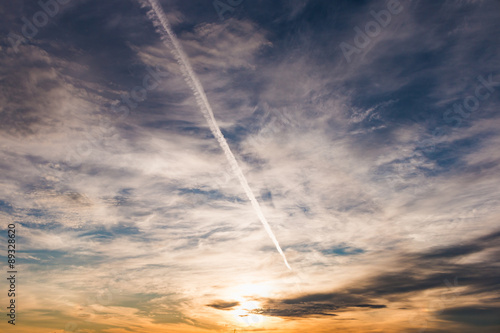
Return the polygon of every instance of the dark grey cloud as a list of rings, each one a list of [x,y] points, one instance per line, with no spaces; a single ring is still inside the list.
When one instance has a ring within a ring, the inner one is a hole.
[[[337,316],[336,314],[328,312],[339,309],[336,305],[324,304],[318,303],[320,304],[310,304],[306,306],[300,306],[292,308],[288,308],[281,306],[277,308],[267,308],[260,310],[254,310],[250,313],[265,315],[270,316],[288,318],[300,318],[320,316]]]
[[[277,317],[296,318],[301,318],[321,316],[337,316],[339,312],[355,309],[383,309],[388,306],[381,304],[356,303],[363,299],[363,297],[356,297],[346,294],[334,293],[336,294],[318,294],[305,296],[293,299],[277,300],[265,300],[262,308],[254,310],[251,313]]]
[[[437,249],[434,251],[427,254],[422,255],[421,259],[444,259],[457,257],[474,253],[481,251],[484,248],[475,244],[469,244],[465,245],[455,246],[449,248]]]
[[[221,301],[220,300],[209,304],[207,304],[207,306],[212,307],[216,309],[223,310],[230,310],[235,307],[239,305],[240,303],[235,301],[231,302]]]
[[[495,326],[500,329],[500,307],[476,306],[465,306],[463,307],[449,308],[442,311],[438,316],[440,318],[446,320],[467,324],[471,326],[479,327],[488,326]]]
[[[359,283],[365,287],[349,289],[356,294],[367,295],[374,297],[390,297],[402,294],[413,293],[445,287],[453,289],[453,287],[462,286],[466,287],[464,294],[473,295],[488,292],[496,292],[500,286],[500,281],[497,277],[500,272],[496,265],[494,256],[489,255],[485,261],[470,263],[461,263],[458,259],[487,250],[492,251],[498,251],[500,247],[497,240],[499,236],[498,231],[475,239],[467,243],[459,246],[454,245],[447,247],[433,249],[420,254],[401,254],[401,261],[395,266],[404,268],[400,271],[382,274],[373,277],[368,280]]]

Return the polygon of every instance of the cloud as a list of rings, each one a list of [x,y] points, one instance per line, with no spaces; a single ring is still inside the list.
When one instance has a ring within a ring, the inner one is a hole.
[[[439,317],[446,320],[454,321],[480,327],[483,326],[493,326],[500,327],[500,321],[498,318],[498,313],[500,309],[497,307],[481,307],[467,306],[465,307],[460,307],[447,309],[442,312]]]
[[[263,326],[249,329],[323,332],[335,325],[341,331],[418,332],[425,326],[427,332],[495,331],[494,311],[498,309],[498,161],[498,87],[459,127],[446,122],[442,114],[474,92],[479,74],[498,82],[497,4],[493,2],[436,3],[412,2],[364,51],[347,64],[338,45],[353,38],[355,28],[372,19],[369,11],[385,9],[386,2],[355,3],[318,1],[243,3],[235,16],[220,22],[211,2],[161,1],[207,92],[217,120],[295,271],[287,274],[204,121],[174,59],[168,54],[138,3],[114,1],[104,4],[94,1],[76,2],[15,54],[1,40],[0,145],[0,216],[14,224],[22,238],[20,258],[23,268],[22,300],[28,332],[39,330],[39,322],[53,330],[62,330],[71,321],[88,331],[193,332],[242,329],[246,325],[232,315],[247,300],[260,304],[243,316],[261,316]],[[162,73],[160,83],[132,108],[126,100],[151,72]],[[8,5],[4,10],[6,20],[0,26],[6,32],[32,8]],[[130,114],[122,118],[112,110],[113,102],[129,106]]]
[[[229,310],[239,305],[241,303],[237,302],[229,302],[221,301],[217,301],[210,304],[207,304],[207,306],[212,307],[216,309],[223,310]]]

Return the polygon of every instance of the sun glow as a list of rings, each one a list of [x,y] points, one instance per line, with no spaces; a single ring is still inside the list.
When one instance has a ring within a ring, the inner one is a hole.
[[[260,327],[268,320],[265,316],[261,314],[262,310],[262,305],[258,300],[269,296],[270,292],[270,286],[265,284],[242,284],[232,290],[232,295],[237,294],[236,300],[240,303],[231,311],[232,315],[237,323],[244,326],[249,326]]]
[[[241,299],[240,301],[240,305],[235,308],[232,312],[234,317],[238,323],[248,326],[257,326],[262,324],[265,320],[265,316],[258,313],[260,308],[260,303],[256,301],[251,300]]]

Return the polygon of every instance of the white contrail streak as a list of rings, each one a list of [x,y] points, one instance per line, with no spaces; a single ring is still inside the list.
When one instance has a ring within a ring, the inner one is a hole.
[[[215,119],[213,112],[203,88],[177,38],[171,28],[167,18],[162,8],[157,0],[147,0],[152,9],[149,13],[149,17],[157,28],[163,41],[173,54],[180,66],[184,79],[193,92],[200,110],[208,123],[212,133],[217,140],[223,151],[233,171],[237,176],[258,217],[283,259],[285,264],[290,271],[291,269],[283,252],[264,215],[261,208],[246,179],[223,135]]]

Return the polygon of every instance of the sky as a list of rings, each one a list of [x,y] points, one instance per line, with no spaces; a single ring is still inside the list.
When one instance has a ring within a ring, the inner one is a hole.
[[[418,1],[286,0],[158,0],[159,7],[175,35],[168,36],[149,0],[0,0],[0,238],[3,250],[0,332],[81,333],[326,332],[491,333],[500,331],[500,151],[500,1],[492,0]],[[9,323],[7,246],[11,227],[15,228],[16,324]],[[217,124],[207,122],[207,104]]]

